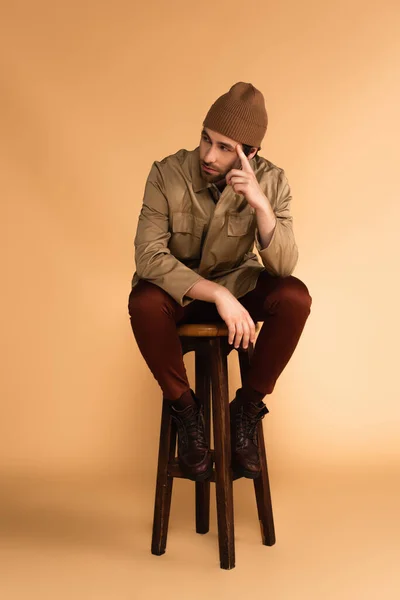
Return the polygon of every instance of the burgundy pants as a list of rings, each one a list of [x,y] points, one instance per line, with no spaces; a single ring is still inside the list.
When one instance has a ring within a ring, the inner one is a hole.
[[[152,373],[159,384],[165,398],[174,401],[190,388],[183,359],[177,328],[178,324],[222,321],[214,303],[194,300],[185,307],[180,306],[172,297],[159,287],[145,280],[140,280],[130,293],[128,307],[132,329],[140,351]],[[289,360],[297,344],[309,314],[312,300],[304,283],[292,275],[284,278],[271,276],[267,271],[262,271],[260,275],[255,289],[238,299],[249,313],[254,321],[264,321],[257,338],[247,383],[253,389],[265,395],[272,392],[277,379]]]

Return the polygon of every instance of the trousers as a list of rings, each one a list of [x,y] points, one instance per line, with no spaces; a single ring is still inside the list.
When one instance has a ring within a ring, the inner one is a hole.
[[[130,293],[128,303],[128,309],[132,330],[140,351],[150,370],[160,386],[164,398],[173,402],[190,388],[176,326],[186,323],[200,323],[222,321],[214,303],[196,300],[183,307],[161,288],[145,280],[140,280]],[[295,350],[311,309],[312,300],[307,287],[301,280],[293,276],[283,277],[272,276],[265,270],[260,273],[256,287],[238,300],[249,313],[254,322],[263,322],[257,337],[246,384],[264,396],[272,392],[278,378]]]

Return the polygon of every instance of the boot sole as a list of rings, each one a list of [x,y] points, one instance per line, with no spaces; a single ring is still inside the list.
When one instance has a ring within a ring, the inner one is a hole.
[[[233,468],[233,470],[234,474],[243,477],[251,479],[255,479],[259,477],[260,473],[260,470],[259,472],[255,472],[247,470],[243,468]]]
[[[182,472],[185,477],[186,478],[192,481],[201,482],[202,482],[211,478],[213,471],[213,465],[211,465],[209,469],[206,472],[196,475],[191,474],[181,468]]]

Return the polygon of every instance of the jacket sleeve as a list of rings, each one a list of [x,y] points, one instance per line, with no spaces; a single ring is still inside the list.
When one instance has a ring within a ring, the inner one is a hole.
[[[276,203],[272,204],[277,221],[272,237],[269,244],[266,248],[261,249],[260,239],[257,229],[256,236],[256,246],[263,264],[268,272],[273,275],[283,277],[291,275],[298,261],[298,249],[295,240],[293,230],[293,219],[290,213],[290,205],[292,197],[290,187],[286,176],[283,169],[278,177]]]
[[[168,247],[168,242],[171,236],[169,229],[169,206],[164,190],[162,175],[156,163],[153,163],[145,185],[144,197],[139,219],[134,244],[135,250],[136,273],[139,278],[147,280],[163,289],[183,307],[192,300],[185,296],[186,292],[199,280],[204,278],[185,265],[172,255]]]

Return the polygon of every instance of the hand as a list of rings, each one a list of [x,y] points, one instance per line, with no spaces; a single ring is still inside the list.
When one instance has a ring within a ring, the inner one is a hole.
[[[226,324],[229,332],[228,339],[228,344],[233,344],[237,350],[242,342],[242,349],[247,349],[249,342],[255,343],[255,325],[249,313],[235,297],[225,288],[221,288],[217,293],[215,297],[215,304],[219,314]]]
[[[226,176],[226,181],[227,185],[231,185],[235,193],[240,193],[244,195],[248,203],[256,210],[264,207],[268,201],[258,182],[254,172],[247,157],[244,153],[240,144],[237,144],[235,148],[241,162],[242,168],[240,169],[231,169]]]

